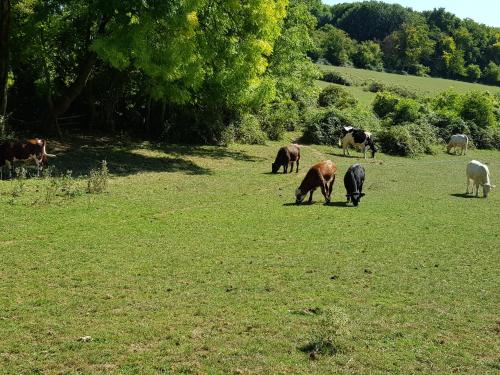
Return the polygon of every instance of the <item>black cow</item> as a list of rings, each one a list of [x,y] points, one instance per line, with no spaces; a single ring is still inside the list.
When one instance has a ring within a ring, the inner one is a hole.
[[[287,173],[289,164],[290,166],[290,173],[293,172],[293,165],[296,161],[296,171],[297,173],[299,168],[300,154],[300,148],[297,144],[292,144],[292,145],[281,147],[278,152],[274,163],[272,163],[272,173],[277,173],[280,167],[283,166],[284,173]]]
[[[366,149],[370,148],[372,152],[372,158],[374,158],[377,150],[373,140],[372,134],[361,129],[349,127],[344,127],[342,130],[341,147],[342,145],[344,156],[349,154],[348,148],[351,146],[361,150],[364,154],[366,160]]]
[[[344,183],[346,190],[347,203],[352,200],[353,206],[358,206],[361,199],[365,194],[362,191],[365,178],[365,171],[363,167],[359,164],[355,164],[350,167],[346,173],[344,177]]]

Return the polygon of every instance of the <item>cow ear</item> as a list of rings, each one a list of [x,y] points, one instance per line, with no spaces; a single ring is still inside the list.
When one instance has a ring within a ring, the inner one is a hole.
[[[365,195],[365,193],[361,193],[360,196],[360,197],[364,197]]]

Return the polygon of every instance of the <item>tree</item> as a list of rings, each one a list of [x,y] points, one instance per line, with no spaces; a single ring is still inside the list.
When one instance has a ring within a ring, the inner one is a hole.
[[[483,80],[487,83],[498,85],[500,82],[500,66],[491,61],[486,67],[483,72]]]
[[[466,71],[467,76],[471,81],[476,82],[481,78],[481,70],[479,66],[474,64],[471,64],[467,66]]]
[[[359,68],[375,70],[379,71],[383,70],[383,54],[379,44],[375,42],[369,41],[364,41],[357,45],[355,51],[352,55],[352,60],[354,65]]]
[[[315,40],[321,52],[320,52],[319,56],[327,59],[331,64],[339,66],[346,65],[350,62],[350,56],[356,46],[352,39],[350,39],[347,33],[330,25],[325,25],[315,33]]]
[[[4,124],[7,107],[7,91],[9,68],[9,50],[11,7],[10,0],[0,0],[0,136],[4,130]]]

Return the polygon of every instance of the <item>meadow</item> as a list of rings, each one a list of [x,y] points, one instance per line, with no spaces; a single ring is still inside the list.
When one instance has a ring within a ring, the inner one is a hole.
[[[299,173],[271,175],[271,165],[280,142],[259,146],[202,147],[170,146],[86,139],[77,144],[60,145],[54,164],[60,170],[72,169],[77,176],[106,158],[112,175],[107,193],[59,197],[47,204],[36,199],[45,180],[28,179],[21,195],[12,198],[14,181],[0,181],[1,228],[0,249],[0,367],[3,374],[56,373],[414,373],[496,373],[500,370],[499,337],[500,192],[494,190],[487,199],[465,197],[465,164],[473,158],[489,163],[493,183],[500,184],[500,152],[472,150],[464,157],[441,153],[414,159],[377,155],[377,159],[364,161],[355,151],[350,158],[341,156],[341,149],[324,146],[303,146]],[[325,205],[320,191],[315,192],[314,204],[295,206],[293,193],[311,164],[326,157],[336,162],[339,170],[330,205]],[[342,178],[348,166],[359,161],[366,167],[365,196],[357,209],[346,205]],[[325,352],[315,352],[310,349],[324,343]]]
[[[370,81],[383,82],[383,84],[403,87],[411,91],[424,96],[433,96],[442,91],[451,90],[461,93],[473,91],[488,91],[492,93],[500,93],[500,87],[439,78],[431,77],[421,77],[410,75],[395,74],[355,68],[323,65],[318,65],[321,72],[335,71],[350,79],[353,84],[352,86],[345,86],[337,85],[348,91],[356,97],[360,103],[366,106],[370,106],[376,94],[365,90],[363,86]],[[316,81],[320,87],[325,87],[332,84],[324,81]]]

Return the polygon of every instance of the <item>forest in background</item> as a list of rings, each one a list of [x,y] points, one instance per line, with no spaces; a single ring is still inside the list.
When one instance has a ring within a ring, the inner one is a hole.
[[[0,0],[0,121],[2,138],[16,134],[53,135],[75,132],[123,133],[166,141],[227,144],[232,141],[260,143],[268,139],[280,139],[285,131],[314,125],[325,109],[318,103],[319,89],[315,82],[320,76],[314,61],[371,69],[431,75],[499,84],[500,30],[455,17],[441,9],[420,13],[401,6],[372,2],[326,6],[319,0],[254,0],[250,1],[194,0],[50,0]],[[487,103],[485,127],[495,128],[498,123],[498,97],[488,96]],[[452,103],[457,108],[445,110],[449,122],[460,118],[467,127],[476,126],[474,117],[461,115],[463,104]],[[422,115],[408,117],[412,121],[429,111],[429,105],[413,107]],[[330,100],[331,107],[340,105]]]

